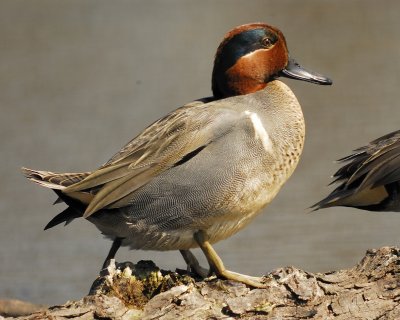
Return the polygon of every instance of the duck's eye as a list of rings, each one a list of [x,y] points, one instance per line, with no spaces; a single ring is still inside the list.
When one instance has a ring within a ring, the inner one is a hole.
[[[273,41],[268,37],[266,37],[262,39],[262,44],[264,48],[268,48],[272,46],[273,45]]]

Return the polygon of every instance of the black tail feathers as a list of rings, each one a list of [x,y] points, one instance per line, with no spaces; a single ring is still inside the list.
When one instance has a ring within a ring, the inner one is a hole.
[[[60,190],[52,189],[64,203],[65,202],[69,207],[57,215],[45,226],[44,231],[55,226],[62,223],[68,224],[76,218],[82,217],[86,207],[84,204],[69,197],[64,194]],[[58,201],[55,202],[58,203]]]
[[[57,225],[65,222],[65,226],[66,225],[76,218],[82,217],[82,213],[78,212],[78,211],[71,207],[69,207],[57,215],[45,226],[44,230],[46,230],[53,227]]]

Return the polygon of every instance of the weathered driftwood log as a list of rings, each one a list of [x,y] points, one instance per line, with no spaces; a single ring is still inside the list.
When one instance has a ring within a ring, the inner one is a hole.
[[[42,305],[38,305],[27,302],[14,299],[9,299],[11,300],[0,300],[0,318],[1,320],[1,316],[8,317],[13,317],[30,314],[47,309],[49,307]]]
[[[400,319],[400,248],[385,247],[378,250],[369,250],[359,264],[351,269],[325,273],[314,274],[291,267],[277,269],[266,276],[265,280],[268,285],[266,289],[251,289],[242,284],[216,279],[198,281],[185,274],[161,271],[151,262],[141,262],[136,265],[126,264],[111,265],[106,272],[95,281],[89,295],[77,302],[69,302],[61,306],[56,306],[19,319],[193,319],[353,319]]]

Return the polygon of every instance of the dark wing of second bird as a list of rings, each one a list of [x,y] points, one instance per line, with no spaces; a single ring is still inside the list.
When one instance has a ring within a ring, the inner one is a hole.
[[[400,129],[381,137],[371,142],[365,146],[354,150],[354,153],[338,161],[345,164],[333,175],[334,181],[331,183],[339,183],[338,187],[334,190],[325,198],[311,207],[315,210],[336,206],[340,206],[353,207],[365,210],[374,211],[400,211]]]

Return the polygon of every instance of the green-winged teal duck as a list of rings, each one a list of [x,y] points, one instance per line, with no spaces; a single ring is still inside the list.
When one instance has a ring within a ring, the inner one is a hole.
[[[87,218],[105,235],[114,241],[105,263],[114,256],[121,245],[144,250],[180,250],[189,267],[202,276],[206,275],[205,269],[201,268],[189,249],[200,247],[206,256],[210,266],[210,271],[223,278],[241,281],[252,286],[263,287],[262,279],[235,273],[227,270],[211,245],[234,234],[246,226],[265,206],[269,204],[293,172],[299,160],[303,147],[305,128],[301,107],[291,89],[276,78],[285,77],[325,85],[332,84],[328,78],[305,70],[289,57],[285,39],[281,31],[263,22],[238,26],[227,33],[217,50],[212,77],[213,96],[192,102],[179,108],[152,124],[127,144],[105,164],[96,170],[83,173],[56,173],[22,168],[26,177],[41,185],[54,190],[68,207],[47,224],[46,229],[79,217]]]
[[[336,206],[354,207],[360,209],[372,211],[400,211],[400,131],[395,131],[379,138],[371,142],[367,145],[357,149],[350,155],[338,160],[346,164],[337,171],[333,176],[335,180],[331,183],[339,183],[338,187],[334,190],[325,198],[312,207],[316,210]]]

